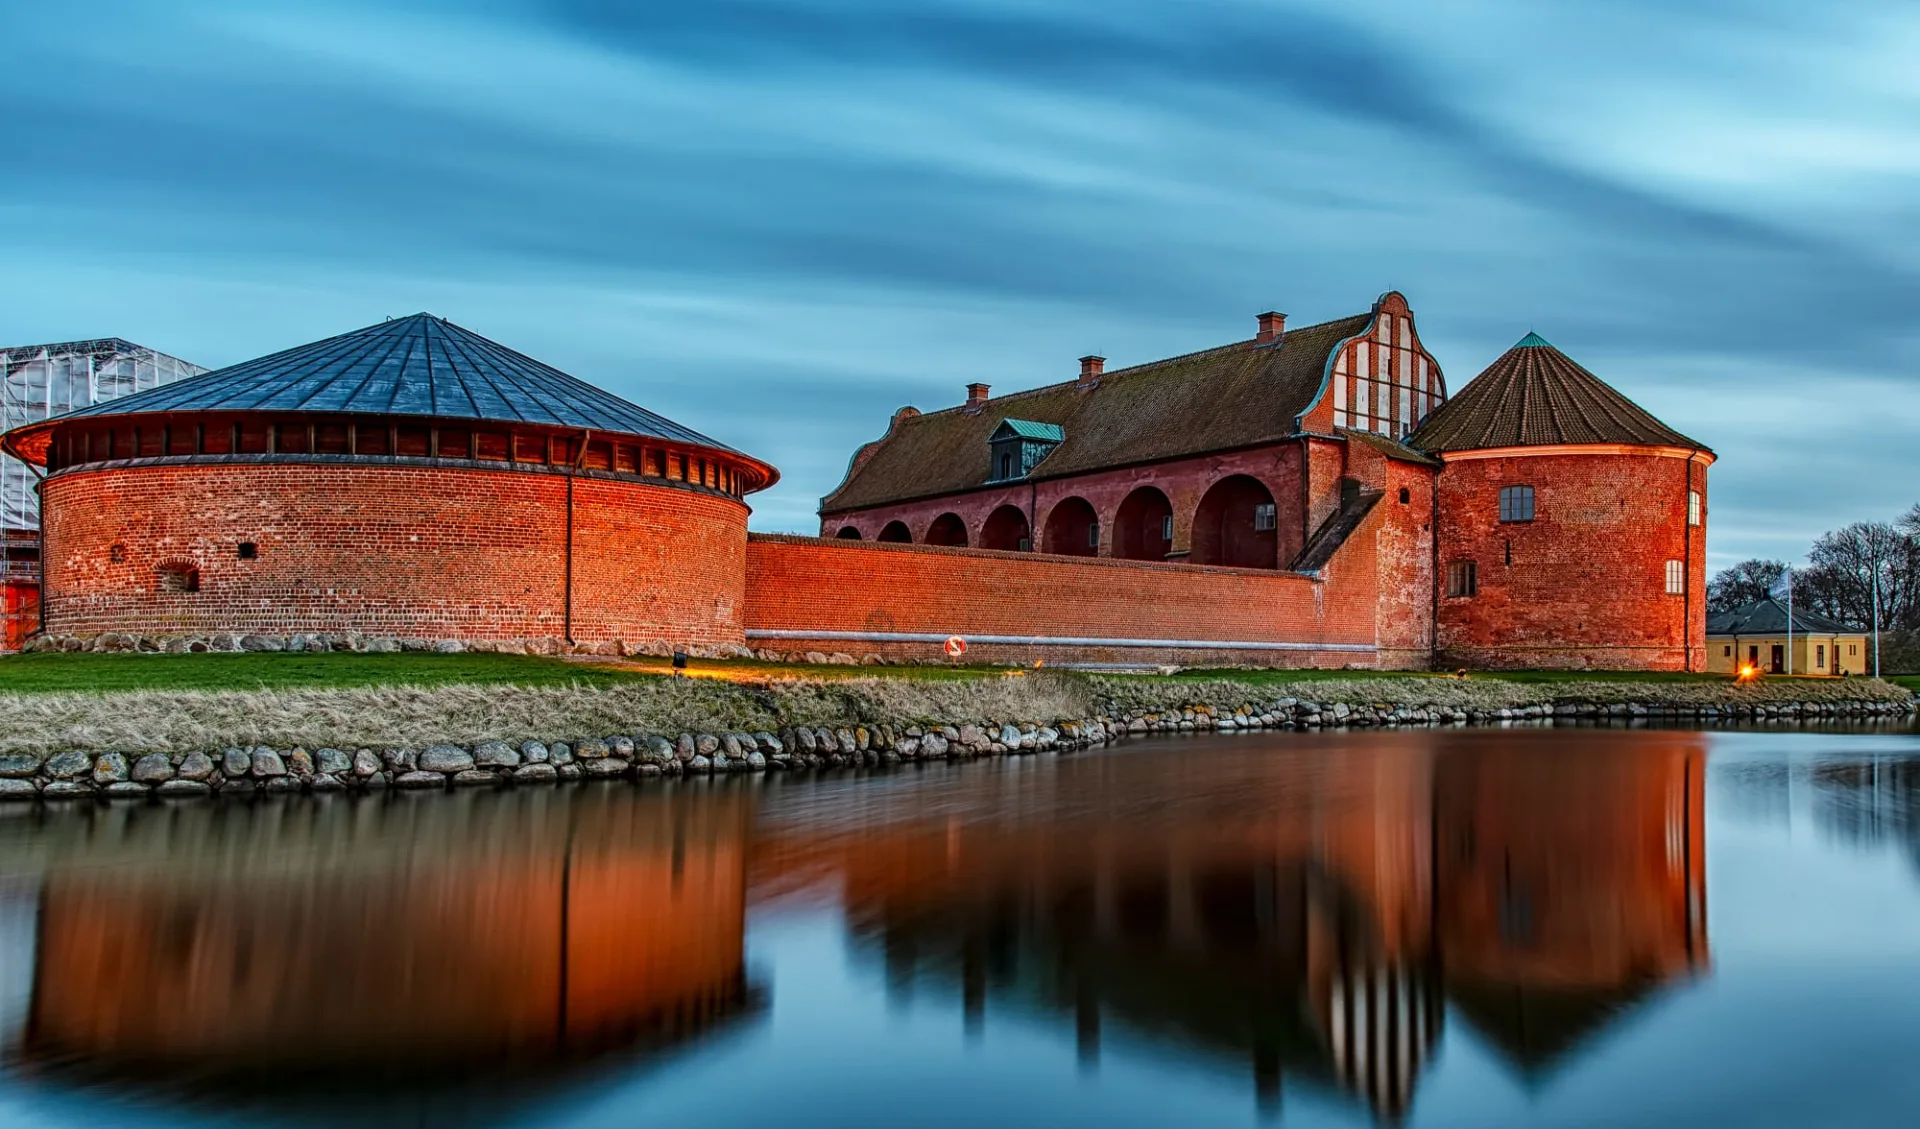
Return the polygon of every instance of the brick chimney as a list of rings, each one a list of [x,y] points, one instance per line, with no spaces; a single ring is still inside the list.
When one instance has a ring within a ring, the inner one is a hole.
[[[1258,315],[1258,332],[1255,344],[1265,344],[1278,340],[1284,333],[1286,314],[1277,312],[1266,312]]]
[[[971,383],[967,386],[967,400],[964,408],[969,411],[978,411],[983,407],[989,398],[990,386],[983,383]]]
[[[1105,357],[1089,355],[1080,358],[1080,371],[1078,382],[1082,386],[1095,384],[1104,371]]]

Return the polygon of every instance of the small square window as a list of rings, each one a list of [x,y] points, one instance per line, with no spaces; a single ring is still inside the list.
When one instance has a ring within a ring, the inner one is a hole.
[[[1684,562],[1677,560],[1668,560],[1665,564],[1665,592],[1670,595],[1680,595],[1685,593],[1685,567]]]
[[[1534,488],[1529,485],[1503,487],[1499,492],[1499,521],[1503,523],[1530,522],[1534,520],[1535,512]]]
[[[1458,561],[1450,563],[1447,567],[1447,595],[1452,598],[1460,598],[1471,597],[1477,594],[1477,571],[1475,561]]]
[[[198,570],[191,565],[176,563],[170,563],[160,566],[158,572],[159,590],[166,593],[193,593],[199,591],[199,579]]]
[[[258,555],[257,544],[252,542],[240,542],[237,547],[238,559],[247,560],[257,559]]]
[[[1256,531],[1271,531],[1277,529],[1277,506],[1273,503],[1256,504],[1254,515],[1254,527]]]

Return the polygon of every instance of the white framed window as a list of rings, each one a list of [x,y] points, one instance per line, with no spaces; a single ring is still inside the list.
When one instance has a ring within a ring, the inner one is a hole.
[[[1277,508],[1275,503],[1262,503],[1256,505],[1254,511],[1254,527],[1257,532],[1271,531],[1277,529]]]
[[[1667,560],[1665,564],[1665,592],[1670,595],[1680,595],[1685,593],[1685,566],[1682,560]]]
[[[1698,526],[1702,524],[1703,511],[1702,496],[1698,491],[1689,490],[1688,495],[1688,526]]]

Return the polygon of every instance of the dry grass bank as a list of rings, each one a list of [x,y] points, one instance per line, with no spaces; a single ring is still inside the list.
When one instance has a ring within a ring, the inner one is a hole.
[[[1518,682],[1486,676],[1463,680],[1427,676],[1241,680],[1084,676],[1060,671],[941,681],[889,676],[785,680],[762,684],[653,678],[598,685],[466,685],[0,695],[0,753],[64,751],[175,752],[251,745],[356,748],[418,747],[437,742],[564,740],[613,734],[778,730],[792,725],[827,726],[928,721],[1084,719],[1115,706],[1123,710],[1158,710],[1196,704],[1235,706],[1291,697],[1325,703],[1489,709],[1555,702],[1716,704],[1864,700],[1911,702],[1910,692],[1884,682],[1774,680],[1740,688],[1723,681],[1610,681],[1580,675]]]

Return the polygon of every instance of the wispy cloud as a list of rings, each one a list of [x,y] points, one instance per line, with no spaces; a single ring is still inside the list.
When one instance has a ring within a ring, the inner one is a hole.
[[[1715,559],[1783,549],[1835,523],[1905,506],[1899,483],[1913,480],[1911,368],[1920,261],[1914,242],[1920,13],[1900,0],[1823,7],[1773,0],[1406,4],[1005,0],[635,3],[610,0],[439,3],[79,4],[11,12],[0,131],[14,157],[0,185],[0,337],[118,333],[215,364],[425,307],[503,339],[782,465],[786,481],[757,502],[760,527],[809,528],[814,502],[899,403],[946,404],[972,378],[1007,388],[1064,378],[1077,354],[1096,348],[1123,364],[1228,339],[1268,306],[1311,320],[1356,310],[1388,286],[1406,290],[1456,385],[1531,327],[1715,448]]]

